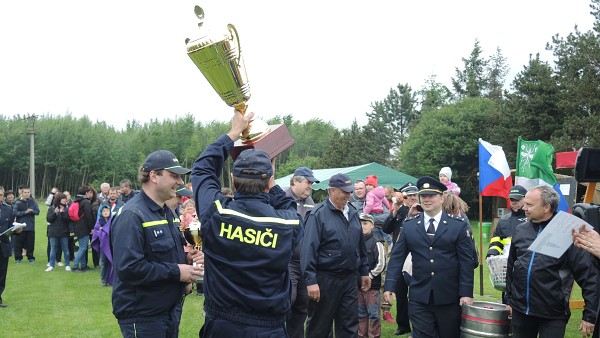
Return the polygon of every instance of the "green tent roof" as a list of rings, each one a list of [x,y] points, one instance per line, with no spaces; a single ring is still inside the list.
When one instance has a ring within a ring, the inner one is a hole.
[[[343,173],[349,176],[354,182],[358,179],[365,180],[368,175],[374,175],[378,176],[378,184],[381,186],[386,186],[390,185],[395,188],[399,188],[409,182],[415,184],[418,178],[416,178],[401,172],[373,162],[371,163],[351,167],[339,168],[319,169],[313,170],[314,176],[321,182],[313,185],[313,190],[323,190],[328,187],[329,179],[332,176],[338,173]],[[293,174],[277,179],[276,182],[281,188],[285,188],[289,186],[291,178]]]

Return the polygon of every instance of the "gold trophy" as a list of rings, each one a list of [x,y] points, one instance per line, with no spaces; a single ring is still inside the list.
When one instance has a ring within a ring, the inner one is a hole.
[[[204,27],[204,9],[195,5],[194,12],[199,21],[198,25],[202,33],[201,37],[196,39],[186,39],[186,46],[188,55],[204,76],[226,104],[244,114],[247,108],[247,102],[250,98],[250,88],[240,47],[240,40],[234,25],[228,23],[226,32],[216,33]],[[241,140],[237,142],[231,152],[233,159],[243,150],[249,148],[257,148],[267,152],[272,159],[295,143],[284,124],[270,126],[262,120],[255,117],[241,136]]]
[[[199,221],[192,221],[184,231],[184,235],[188,241],[194,243],[194,248],[198,250],[202,250],[201,224]],[[198,283],[203,281],[203,275],[197,278]],[[193,266],[196,266],[198,264],[195,262],[193,262]]]

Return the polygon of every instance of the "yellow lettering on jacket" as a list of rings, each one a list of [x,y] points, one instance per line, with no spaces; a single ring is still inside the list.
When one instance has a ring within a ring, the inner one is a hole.
[[[234,226],[230,224],[225,224],[224,221],[221,225],[219,236],[234,241],[238,241],[242,243],[261,246],[267,248],[276,248],[278,236],[278,234],[272,232],[272,229],[266,227],[265,231],[257,230],[250,228],[244,230],[241,226]]]

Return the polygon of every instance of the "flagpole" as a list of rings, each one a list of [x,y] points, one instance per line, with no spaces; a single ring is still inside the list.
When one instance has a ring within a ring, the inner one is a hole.
[[[482,222],[482,197],[480,193],[479,196],[479,247],[480,245],[479,252],[479,261],[480,283],[480,294],[482,297],[484,293],[483,280],[483,263],[482,265],[483,257],[483,236],[482,231],[483,233]]]

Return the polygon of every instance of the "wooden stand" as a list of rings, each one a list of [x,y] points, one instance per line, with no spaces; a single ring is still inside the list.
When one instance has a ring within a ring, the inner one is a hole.
[[[240,140],[236,141],[230,153],[233,160],[235,160],[240,153],[244,150],[254,148],[267,152],[272,160],[273,159],[293,145],[295,141],[291,136],[285,124],[279,124],[277,125],[270,125],[271,132],[257,141],[246,143],[244,143]]]

